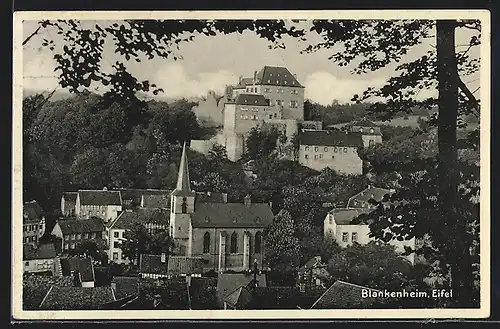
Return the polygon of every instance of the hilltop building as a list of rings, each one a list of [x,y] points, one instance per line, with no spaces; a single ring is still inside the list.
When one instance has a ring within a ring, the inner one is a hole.
[[[255,259],[259,265],[263,266],[263,231],[273,220],[273,214],[270,205],[266,203],[252,203],[249,195],[245,198],[244,203],[210,202],[196,202],[196,192],[191,189],[186,148],[184,144],[180,165],[176,189],[171,193],[170,218],[170,233],[177,246],[176,254],[183,256],[203,258],[205,271],[214,270],[220,272],[231,270],[238,271],[250,269],[252,263]]]
[[[34,245],[38,245],[39,240],[45,232],[46,226],[45,216],[43,210],[37,202],[33,200],[34,201],[25,202],[23,205],[23,243],[28,244]]]
[[[347,131],[354,133],[359,133],[362,137],[364,147],[370,147],[376,144],[382,143],[382,134],[379,126],[373,122],[365,119],[353,122],[347,125],[346,124]]]

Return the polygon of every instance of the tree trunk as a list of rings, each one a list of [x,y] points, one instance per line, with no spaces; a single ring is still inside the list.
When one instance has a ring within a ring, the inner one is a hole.
[[[436,22],[437,42],[436,46],[437,52],[437,72],[439,96],[438,101],[439,108],[438,127],[438,166],[439,180],[438,184],[439,194],[439,209],[440,213],[437,219],[442,221],[442,227],[443,231],[441,237],[446,240],[438,242],[445,246],[443,251],[447,261],[451,267],[451,287],[461,306],[466,306],[469,300],[472,282],[471,278],[472,272],[466,261],[469,257],[467,245],[463,238],[466,233],[466,222],[455,210],[459,201],[458,192],[458,182],[459,178],[457,152],[457,131],[458,105],[458,74],[455,50],[455,35],[456,21],[442,20]]]

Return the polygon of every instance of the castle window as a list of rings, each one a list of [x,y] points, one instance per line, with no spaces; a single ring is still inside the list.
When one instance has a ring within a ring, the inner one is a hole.
[[[347,153],[347,147],[344,147],[344,153]]]
[[[323,154],[319,154],[319,158],[322,159],[323,158]]]
[[[237,247],[238,237],[236,232],[233,232],[232,236],[231,234],[230,247],[230,253],[236,253],[238,252],[238,248]]]
[[[353,232],[352,235],[352,240],[353,242],[357,242],[358,237],[358,233],[357,232]]]
[[[119,233],[120,232],[116,231],[114,233],[114,238],[119,238]]]
[[[369,140],[369,147],[371,147],[375,144],[374,140]]]
[[[309,151],[309,146],[305,146],[305,151]]]
[[[315,153],[316,152],[317,152],[319,148],[316,146],[314,148]]]
[[[182,201],[181,212],[183,213],[187,213],[187,201],[186,197],[183,197]]]
[[[343,232],[342,235],[342,241],[344,242],[348,242],[348,232]]]
[[[274,118],[277,118],[277,113],[274,113]]]
[[[328,152],[328,147],[325,147],[324,150],[326,152]]]
[[[337,147],[334,147],[333,149],[334,153],[337,153],[338,151]]]
[[[207,232],[204,234],[203,243],[203,253],[205,253],[205,254],[210,252],[210,236],[209,232]]]
[[[315,154],[314,156],[314,160],[317,160],[318,159],[318,155]]]
[[[262,235],[261,231],[257,231],[255,235],[255,253],[261,253],[262,249]]]
[[[297,108],[298,104],[296,100],[291,100],[290,103],[291,108]]]
[[[306,153],[305,158],[306,159],[310,158],[309,157]]]
[[[269,114],[269,119],[272,119],[273,117],[273,115],[271,114]]]

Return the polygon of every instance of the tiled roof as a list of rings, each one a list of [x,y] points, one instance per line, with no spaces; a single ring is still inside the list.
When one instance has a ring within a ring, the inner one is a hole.
[[[264,66],[257,74],[256,79],[256,84],[269,85],[280,86],[299,87],[303,87],[297,80],[295,76],[285,67]]]
[[[374,199],[375,201],[380,202],[382,201],[384,196],[393,192],[389,189],[380,188],[376,187],[370,186],[369,187],[351,197],[348,202],[347,206],[355,207],[359,207],[360,206],[356,204],[356,200],[358,201],[362,201],[366,202],[370,200],[370,199]]]
[[[371,297],[363,298],[362,295],[362,291],[366,289],[375,292],[380,292],[377,290],[373,289],[349,283],[341,281],[336,281],[333,285],[328,288],[320,298],[312,305],[311,309],[323,309],[346,308],[363,308],[383,304],[384,300],[381,298],[369,298]]]
[[[56,251],[54,244],[41,244],[36,249],[34,248],[30,245],[23,245],[23,259],[25,260],[44,259],[50,259],[55,258],[57,254]]]
[[[250,285],[253,279],[253,274],[241,274],[223,273],[219,275],[217,281],[217,296],[219,301],[223,301],[226,297],[232,293],[237,289],[241,287],[246,287]],[[262,275],[257,275],[258,287],[266,287],[267,285],[266,277],[263,273]]]
[[[160,194],[158,195],[143,195],[142,198],[141,206],[145,208],[168,208],[170,207],[169,196],[165,194]]]
[[[115,205],[121,205],[122,201],[121,196],[119,191],[97,190],[79,190],[78,192],[80,200],[80,205],[100,205],[104,206]]]
[[[269,100],[264,97],[263,95],[257,94],[239,94],[235,100],[235,104],[242,105],[263,106],[269,106]]]
[[[326,130],[305,130],[299,133],[299,142],[301,145],[324,146],[330,146],[353,147],[362,147],[363,145],[362,135],[358,133],[347,133],[338,131]]]
[[[40,307],[41,310],[97,310],[102,305],[115,300],[113,296],[112,287],[96,287],[92,288],[72,287],[64,287],[53,285],[51,289],[49,290]]]
[[[23,206],[23,218],[29,220],[36,220],[41,219],[44,215],[43,209],[40,206],[36,201],[31,201],[29,202],[25,202]]]
[[[66,202],[76,202],[76,197],[77,199],[78,192],[63,192],[63,197]]]
[[[118,299],[123,298],[127,296],[134,295],[138,293],[138,277],[126,277],[114,276],[112,280],[112,281],[116,286],[115,293],[115,297]]]
[[[94,217],[87,219],[71,219],[57,220],[56,225],[59,225],[63,234],[83,233],[100,232],[104,231],[105,229],[102,219]]]
[[[267,204],[262,203],[256,204],[253,203],[247,206],[242,203],[201,203],[196,205],[195,211],[192,215],[192,227],[207,227],[230,228],[240,227],[241,228],[251,228],[249,227],[263,228],[272,223],[274,216],[272,212],[271,207]]]
[[[123,188],[113,189],[120,192],[123,201],[128,200],[130,200],[137,205],[140,204],[142,196],[145,195],[149,196],[152,195],[171,195],[169,194],[173,191],[169,190],[159,189],[143,189]]]
[[[226,203],[227,201],[227,193],[209,192],[197,192],[195,201],[198,203]]]
[[[146,274],[159,274],[166,275],[168,272],[168,261],[161,262],[161,255],[141,254],[140,257],[139,272]]]
[[[371,212],[371,209],[365,208],[336,208],[329,212],[332,213],[336,224],[341,225],[349,225],[353,219],[354,219],[361,215],[361,214],[365,214]]]
[[[203,258],[197,258],[181,256],[168,256],[168,274],[173,275],[179,275],[183,274],[187,275],[192,274],[199,274],[203,273]]]
[[[113,229],[128,229],[137,223],[146,224],[155,224],[168,225],[170,216],[169,210],[160,208],[140,208],[133,211],[124,211],[113,221],[108,223],[108,228]]]
[[[250,291],[245,287],[239,287],[233,292],[226,296],[223,300],[225,302],[231,306],[237,309],[243,309],[252,302],[252,297]]]

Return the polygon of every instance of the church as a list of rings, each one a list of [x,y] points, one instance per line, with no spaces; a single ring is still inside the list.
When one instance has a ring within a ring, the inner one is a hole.
[[[197,199],[195,191],[191,190],[186,147],[184,142],[176,187],[171,193],[170,220],[170,233],[176,244],[176,254],[191,257],[202,258],[204,271],[213,270],[220,273],[230,270],[235,271],[244,271],[250,269],[255,260],[260,267],[265,266],[263,232],[266,227],[272,223],[274,216],[269,203],[252,203],[250,196],[246,196],[242,203],[217,203]]]

